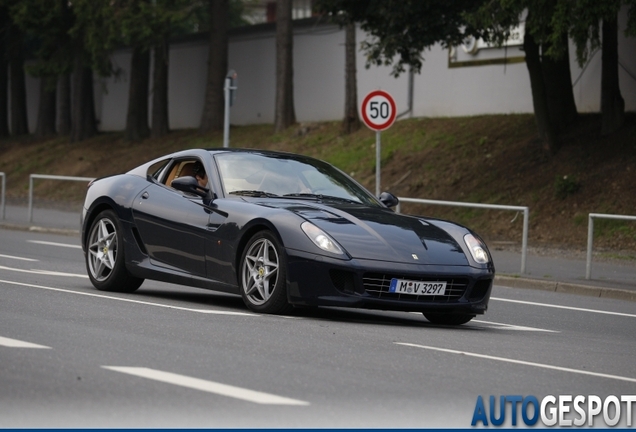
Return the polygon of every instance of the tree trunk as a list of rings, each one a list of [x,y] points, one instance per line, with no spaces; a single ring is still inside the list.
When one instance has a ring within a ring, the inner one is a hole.
[[[351,22],[345,26],[345,116],[343,122],[343,132],[347,135],[356,131],[360,128],[360,121],[358,113],[357,100],[356,56],[356,30],[355,23]]]
[[[78,142],[92,137],[97,134],[95,110],[94,105],[93,82],[93,72],[91,68],[85,66],[83,59],[84,55],[81,40],[83,39],[79,37],[75,47],[75,62],[73,75],[72,116],[72,122],[70,138],[71,142]]]
[[[23,40],[22,33],[14,24],[9,27],[8,49],[11,87],[11,131],[14,136],[24,135],[29,133],[27,111],[24,63]]]
[[[71,130],[71,75],[67,73],[64,74],[59,77],[59,118],[58,133],[61,135],[69,135]]]
[[[574,98],[570,68],[568,43],[567,34],[562,35],[563,42],[566,47],[565,53],[558,59],[554,59],[544,55],[541,60],[541,64],[542,68],[548,106],[548,112],[551,125],[556,132],[563,131],[575,121],[578,115]],[[544,52],[549,47],[544,46]]]
[[[618,29],[616,15],[610,20],[604,20],[602,27],[602,64],[601,87],[601,104],[602,122],[601,135],[607,135],[620,129],[624,123],[625,119],[625,104],[620,91],[619,82],[618,57]]]
[[[228,0],[209,0],[210,20],[210,32],[208,62],[208,69],[204,107],[201,120],[200,128],[200,132],[218,131],[223,129],[224,121],[224,83],[228,67],[228,41],[227,32],[228,10]]]
[[[152,118],[151,137],[161,137],[167,135],[169,131],[168,98],[168,75],[169,53],[168,37],[163,37],[160,43],[155,46],[154,51],[153,91]]]
[[[136,46],[133,50],[131,63],[130,80],[127,117],[125,135],[125,139],[132,141],[138,141],[147,138],[150,134],[150,130],[148,124],[148,96],[150,65],[150,51]]]
[[[56,98],[57,94],[56,89],[57,79],[54,77],[42,77],[40,80],[40,97],[38,111],[38,117],[35,136],[40,138],[48,136],[54,135],[56,131]]]
[[[9,137],[8,114],[8,66],[6,48],[6,39],[7,35],[6,26],[8,22],[8,12],[4,7],[0,7],[0,138]]]
[[[276,7],[276,85],[275,118],[275,131],[279,132],[287,128],[296,122],[293,94],[293,36],[292,13],[292,0],[277,0]]]
[[[524,47],[526,63],[530,78],[533,103],[535,118],[537,125],[539,138],[541,139],[544,150],[552,154],[556,153],[558,149],[555,133],[550,122],[548,104],[539,51],[539,47],[534,38],[529,32],[525,32],[523,47]]]

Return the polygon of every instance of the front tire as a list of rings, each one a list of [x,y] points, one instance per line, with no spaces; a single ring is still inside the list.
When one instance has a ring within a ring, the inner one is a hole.
[[[286,277],[287,267],[284,251],[276,237],[270,231],[262,231],[255,234],[249,241],[242,255],[240,267],[239,279],[241,294],[245,304],[251,310],[262,313],[275,314],[283,314],[288,312],[293,308],[287,301]]]
[[[86,264],[88,275],[92,283],[98,290],[114,292],[132,292],[138,289],[144,280],[131,275],[126,268],[125,263],[123,235],[119,219],[113,210],[105,210],[96,217],[90,228],[86,246]]]
[[[474,318],[474,315],[468,314],[442,314],[428,313],[424,313],[425,318],[430,322],[434,324],[445,325],[451,325],[456,326],[461,325],[467,323]]]

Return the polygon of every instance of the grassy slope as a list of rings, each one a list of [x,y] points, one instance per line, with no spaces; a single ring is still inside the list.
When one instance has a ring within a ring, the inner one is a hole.
[[[555,156],[549,157],[542,152],[537,141],[533,116],[527,115],[498,115],[454,118],[423,118],[400,121],[382,135],[382,188],[403,197],[529,206],[530,210],[530,245],[564,246],[584,250],[586,241],[588,212],[636,215],[636,116],[630,114],[623,130],[608,137],[599,136],[600,118],[596,115],[582,115],[576,130],[563,137],[564,146]],[[192,130],[174,131],[164,139],[131,143],[123,141],[121,133],[107,133],[81,143],[70,144],[67,137],[43,140],[25,139],[0,141],[0,171],[7,173],[7,195],[10,201],[25,199],[28,194],[28,175],[32,173],[95,177],[123,172],[145,161],[172,151],[194,147],[217,147],[222,145],[222,134],[201,135]],[[364,128],[352,135],[342,137],[338,121],[298,125],[281,134],[273,134],[271,125],[232,127],[231,146],[272,149],[306,154],[327,160],[350,174],[372,191],[375,187],[375,134]],[[521,242],[522,218],[509,212],[404,204],[401,211],[453,219],[474,228],[489,241]],[[636,222],[597,221],[595,247],[636,252]],[[36,201],[80,202],[86,186],[74,182],[36,181]]]

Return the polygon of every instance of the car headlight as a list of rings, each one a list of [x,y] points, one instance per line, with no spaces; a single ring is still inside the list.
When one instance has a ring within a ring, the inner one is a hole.
[[[489,262],[489,256],[484,244],[473,235],[471,234],[467,234],[464,236],[464,240],[474,260],[478,263],[484,264]]]
[[[337,254],[344,254],[344,252],[340,246],[327,234],[321,229],[309,222],[305,222],[300,225],[303,231],[315,245],[325,251]]]

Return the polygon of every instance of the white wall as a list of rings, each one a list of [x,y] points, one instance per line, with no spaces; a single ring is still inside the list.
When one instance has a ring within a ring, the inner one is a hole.
[[[503,113],[532,113],[533,109],[529,78],[525,63],[449,68],[449,52],[438,45],[423,53],[424,60],[421,73],[414,76],[412,116],[458,116]],[[340,120],[344,113],[344,95],[345,65],[344,31],[337,26],[302,22],[295,23],[294,46],[294,98],[297,120],[301,122]],[[229,68],[238,72],[238,89],[231,115],[232,124],[242,125],[274,122],[275,89],[275,29],[271,24],[232,31],[229,40]],[[199,127],[203,107],[207,69],[208,45],[206,37],[195,38],[171,44],[169,62],[169,122],[172,129]],[[127,110],[131,50],[123,49],[114,53],[112,62],[123,70],[120,76],[96,81],[96,110],[101,131],[124,130]],[[391,67],[365,67],[365,54],[358,50],[357,58],[358,102],[370,91],[380,89],[390,92],[396,100],[398,113],[405,112],[408,102],[408,72],[397,78],[391,76]],[[579,112],[598,112],[600,107],[601,51],[596,52],[582,69],[574,60],[574,46],[570,53],[575,101]],[[625,39],[623,33],[626,23],[626,12],[619,18],[619,73],[620,87],[627,111],[636,111],[636,38]],[[27,77],[27,92],[30,130],[36,129],[39,80]],[[503,50],[492,49],[482,57],[504,57]],[[357,30],[358,45],[366,38],[365,32]],[[518,56],[520,52],[509,48],[508,52]]]

